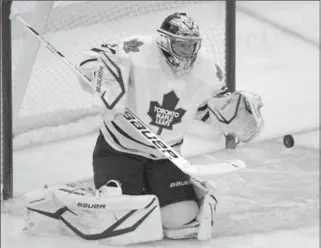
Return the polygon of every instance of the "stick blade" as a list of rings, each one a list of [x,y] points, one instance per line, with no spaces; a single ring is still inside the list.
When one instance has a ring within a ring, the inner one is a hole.
[[[193,173],[193,176],[209,176],[227,173],[230,172],[238,171],[239,170],[244,169],[247,167],[245,163],[241,160],[229,160],[227,161],[210,164],[200,164],[194,165],[195,169]]]

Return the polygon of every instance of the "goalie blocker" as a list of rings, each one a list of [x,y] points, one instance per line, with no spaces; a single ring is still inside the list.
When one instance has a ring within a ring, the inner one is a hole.
[[[201,240],[207,240],[211,238],[214,226],[217,198],[217,194],[214,195],[215,188],[207,183],[199,182],[193,186],[199,200],[200,210],[196,220],[182,227],[173,229],[167,229],[163,230],[160,208],[158,198],[154,195],[123,195],[118,181],[112,180],[98,190],[88,187],[80,188],[69,185],[58,187],[47,188],[33,191],[24,195],[26,207],[26,216],[25,214],[26,226],[25,230],[33,232],[42,233],[44,226],[55,226],[52,222],[61,222],[54,231],[61,232],[61,227],[70,235],[76,235],[86,240],[98,241],[102,244],[119,245],[124,245],[144,242],[161,240],[164,236],[173,239],[191,238],[195,237]]]

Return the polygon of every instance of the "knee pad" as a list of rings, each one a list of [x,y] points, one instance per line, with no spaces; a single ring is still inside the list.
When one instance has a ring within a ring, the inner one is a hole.
[[[219,195],[220,195],[216,187],[208,182],[195,181],[194,179],[190,181],[194,188],[198,201],[199,210],[195,219],[195,220],[183,226],[178,227],[174,228],[170,228],[164,229],[164,233],[166,237],[173,239],[198,238],[196,239],[200,240],[207,240],[211,239],[214,228],[216,213],[216,206],[218,202]]]
[[[78,188],[66,185],[51,189],[46,189],[43,194],[38,191],[37,194],[29,194],[25,196],[26,208],[29,213],[28,217],[39,221],[33,224],[38,227],[40,234],[42,228],[58,221],[62,229],[70,235],[75,235],[87,240],[99,240],[100,244],[120,245],[124,245],[159,240],[163,238],[163,232],[159,202],[157,197],[153,195],[147,195],[135,196],[118,194],[119,191],[115,193],[115,187],[109,188],[108,184],[101,189],[97,198],[97,192],[83,188]],[[107,192],[113,189],[113,193]],[[31,213],[35,217],[30,216]]]
[[[199,211],[199,209],[198,205],[196,201],[191,200],[189,201],[184,201],[173,203],[161,208],[162,223],[164,228],[170,229],[171,228],[177,228],[185,225],[189,223],[195,219]]]

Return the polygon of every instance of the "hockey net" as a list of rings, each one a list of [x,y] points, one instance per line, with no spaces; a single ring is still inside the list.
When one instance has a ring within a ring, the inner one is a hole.
[[[122,38],[134,35],[154,34],[166,16],[177,11],[186,12],[198,22],[202,31],[203,38],[203,46],[208,52],[214,62],[224,68],[225,62],[225,2],[179,1],[50,1],[44,3],[33,1],[14,1],[12,5],[12,12],[19,14],[50,42],[77,66],[84,55],[90,48],[104,43],[115,42]],[[82,91],[79,86],[74,72],[42,45],[37,48],[38,41],[30,35],[19,21],[13,19],[12,27],[14,114],[14,148],[19,149],[27,146],[89,133],[97,130],[99,122],[99,114],[101,110],[95,103],[89,94]]]

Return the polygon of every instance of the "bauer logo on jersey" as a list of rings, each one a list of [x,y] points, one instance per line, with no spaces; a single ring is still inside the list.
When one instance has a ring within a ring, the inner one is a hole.
[[[151,120],[150,125],[156,126],[159,127],[157,134],[159,135],[161,134],[163,129],[165,129],[172,130],[172,126],[180,122],[186,111],[187,110],[181,109],[183,108],[175,109],[180,99],[177,97],[174,91],[172,91],[164,95],[162,105],[155,101],[151,101],[150,104],[149,110],[147,114],[151,117],[152,121]]]
[[[123,48],[126,53],[133,52],[139,52],[139,47],[143,45],[144,44],[143,42],[136,39],[135,39],[128,41],[124,41]]]

